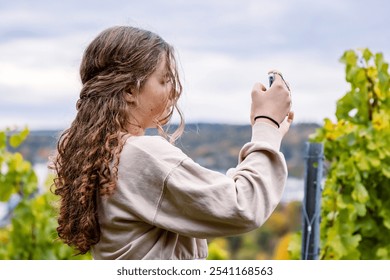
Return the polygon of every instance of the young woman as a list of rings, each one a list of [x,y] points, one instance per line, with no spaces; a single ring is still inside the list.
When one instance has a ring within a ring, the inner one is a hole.
[[[81,63],[80,72],[83,85],[77,105],[77,115],[70,128],[64,131],[58,143],[58,154],[54,162],[57,177],[55,181],[55,194],[60,196],[60,206],[58,234],[65,243],[75,248],[82,254],[91,251],[94,259],[203,259],[207,257],[207,238],[240,234],[256,229],[268,218],[280,200],[287,175],[285,159],[279,151],[282,138],[288,130],[293,118],[290,93],[281,75],[275,75],[275,81],[269,90],[259,83],[253,87],[251,112],[252,138],[240,151],[238,165],[228,171],[226,175],[201,167],[172,144],[183,130],[183,118],[177,105],[182,89],[172,47],[156,34],[133,27],[120,26],[107,29],[97,36],[86,49]],[[163,132],[163,127],[170,119],[175,108],[179,111],[182,120],[177,131],[172,135]],[[158,128],[162,136],[144,136],[146,128]]]

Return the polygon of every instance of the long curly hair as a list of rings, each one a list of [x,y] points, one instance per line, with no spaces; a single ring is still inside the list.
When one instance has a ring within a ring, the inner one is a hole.
[[[184,128],[184,120],[177,103],[182,91],[173,48],[157,35],[149,31],[127,26],[117,26],[105,30],[97,36],[85,50],[80,67],[82,86],[79,99],[76,104],[77,114],[70,127],[62,133],[57,144],[57,153],[51,165],[56,174],[53,185],[55,194],[60,196],[60,203],[57,232],[60,239],[77,250],[79,254],[86,254],[100,239],[100,229],[98,217],[98,196],[110,195],[115,191],[120,155],[124,144],[129,134],[126,129],[129,124],[129,118],[132,109],[136,105],[133,98],[129,101],[130,88],[140,90],[148,78],[154,71],[162,56],[166,57],[168,71],[172,85],[172,91],[170,97],[174,105],[169,117],[171,117],[175,108],[180,116],[180,124],[175,132],[169,135],[155,119],[155,122],[161,134],[173,141],[180,136]]]

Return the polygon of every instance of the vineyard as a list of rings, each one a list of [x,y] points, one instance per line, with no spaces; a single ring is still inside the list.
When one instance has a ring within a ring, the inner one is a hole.
[[[368,49],[346,51],[340,61],[345,64],[346,80],[350,85],[350,90],[337,102],[336,121],[325,119],[322,127],[318,128],[310,137],[310,141],[324,144],[325,166],[324,183],[321,200],[320,249],[320,259],[327,260],[352,259],[390,259],[390,78],[388,64],[381,53],[374,54]],[[10,212],[7,223],[0,226],[0,259],[91,259],[91,255],[75,255],[74,251],[57,239],[56,229],[57,199],[50,190],[53,176],[48,177],[43,191],[38,188],[38,180],[30,162],[24,158],[20,152],[14,150],[28,138],[28,128],[18,132],[8,130],[0,132],[0,201],[9,202]],[[209,240],[209,259],[300,259],[302,246],[301,221],[301,201],[280,205],[266,223],[256,231],[240,236]],[[232,149],[228,152],[235,158],[236,150]]]

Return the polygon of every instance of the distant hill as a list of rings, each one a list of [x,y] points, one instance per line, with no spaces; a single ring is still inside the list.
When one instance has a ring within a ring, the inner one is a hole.
[[[180,148],[194,160],[203,166],[214,170],[225,171],[229,168],[236,166],[239,151],[244,144],[250,140],[251,134],[251,127],[248,125],[238,125],[216,124],[201,123],[197,124],[187,124],[184,133],[181,138],[177,141],[176,145]],[[299,123],[293,125],[284,139],[282,143],[281,150],[284,154],[287,162],[290,176],[295,177],[303,177],[303,156],[305,144],[310,134],[314,132],[320,125],[312,123]],[[61,131],[31,131],[29,137],[17,150],[21,152],[25,158],[33,163],[42,163],[47,162],[48,156],[54,153],[57,141]],[[156,130],[149,130],[147,134],[156,134]]]

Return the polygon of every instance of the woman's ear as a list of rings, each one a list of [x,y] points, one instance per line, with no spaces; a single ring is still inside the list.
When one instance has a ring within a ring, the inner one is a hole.
[[[132,105],[136,104],[137,103],[137,99],[135,93],[134,95],[133,91],[126,91],[128,92],[124,92],[124,97],[127,103],[131,104]]]

